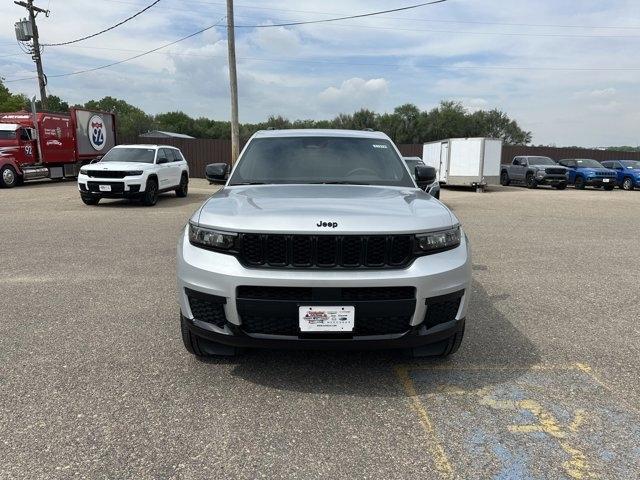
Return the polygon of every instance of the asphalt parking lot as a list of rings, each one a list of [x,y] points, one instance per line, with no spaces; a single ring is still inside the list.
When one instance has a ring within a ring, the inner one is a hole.
[[[640,288],[640,192],[496,188],[484,194],[444,189],[442,199],[459,215],[471,240],[474,254],[474,290],[463,348],[449,360],[408,360],[396,352],[337,353],[329,352],[252,351],[236,359],[199,361],[185,352],[180,338],[174,274],[176,237],[189,216],[214,188],[194,179],[188,199],[166,194],[153,209],[122,201],[103,201],[97,208],[82,205],[74,182],[42,183],[0,191],[2,321],[0,327],[0,479],[105,478],[258,478],[627,479],[640,477],[640,333],[638,299]]]

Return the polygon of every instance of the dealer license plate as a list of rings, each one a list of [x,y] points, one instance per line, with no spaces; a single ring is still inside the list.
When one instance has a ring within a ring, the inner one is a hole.
[[[603,183],[606,183],[610,182],[610,179],[606,178],[604,178],[603,181]]]
[[[299,306],[299,324],[301,332],[353,332],[355,321],[355,306]]]
[[[111,190],[111,185],[99,185],[99,190],[103,192],[110,192]]]

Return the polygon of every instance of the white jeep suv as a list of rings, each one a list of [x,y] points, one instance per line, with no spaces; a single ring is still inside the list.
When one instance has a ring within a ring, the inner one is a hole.
[[[97,205],[101,198],[139,198],[144,205],[151,206],[156,204],[159,193],[175,190],[177,197],[186,197],[188,192],[189,172],[187,163],[179,148],[162,145],[120,145],[114,147],[97,162],[81,167],[78,177],[78,186],[82,201],[88,205]]]

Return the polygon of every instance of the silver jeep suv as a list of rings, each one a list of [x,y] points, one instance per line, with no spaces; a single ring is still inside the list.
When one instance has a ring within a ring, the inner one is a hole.
[[[471,285],[471,263],[469,245],[457,218],[446,206],[418,188],[394,143],[381,132],[322,130],[259,131],[248,142],[230,175],[226,164],[208,164],[205,174],[211,183],[226,184],[195,212],[179,239],[177,251],[177,272],[182,335],[186,349],[194,355],[233,355],[243,347],[356,349],[405,348],[416,356],[449,355],[457,350],[462,340]],[[415,177],[418,182],[434,181],[435,169],[427,166],[416,166]]]

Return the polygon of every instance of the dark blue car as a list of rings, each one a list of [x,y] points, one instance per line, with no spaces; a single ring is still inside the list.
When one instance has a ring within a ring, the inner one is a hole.
[[[613,160],[609,161],[603,161],[602,164],[605,167],[617,171],[617,185],[624,190],[632,190],[637,187],[640,188],[640,161],[634,160]]]
[[[565,159],[558,162],[562,165],[568,168],[567,179],[567,183],[573,185],[578,189],[583,189],[587,186],[593,186],[598,188],[602,187],[606,190],[614,190],[616,183],[617,171],[606,168],[596,160],[590,159]]]

